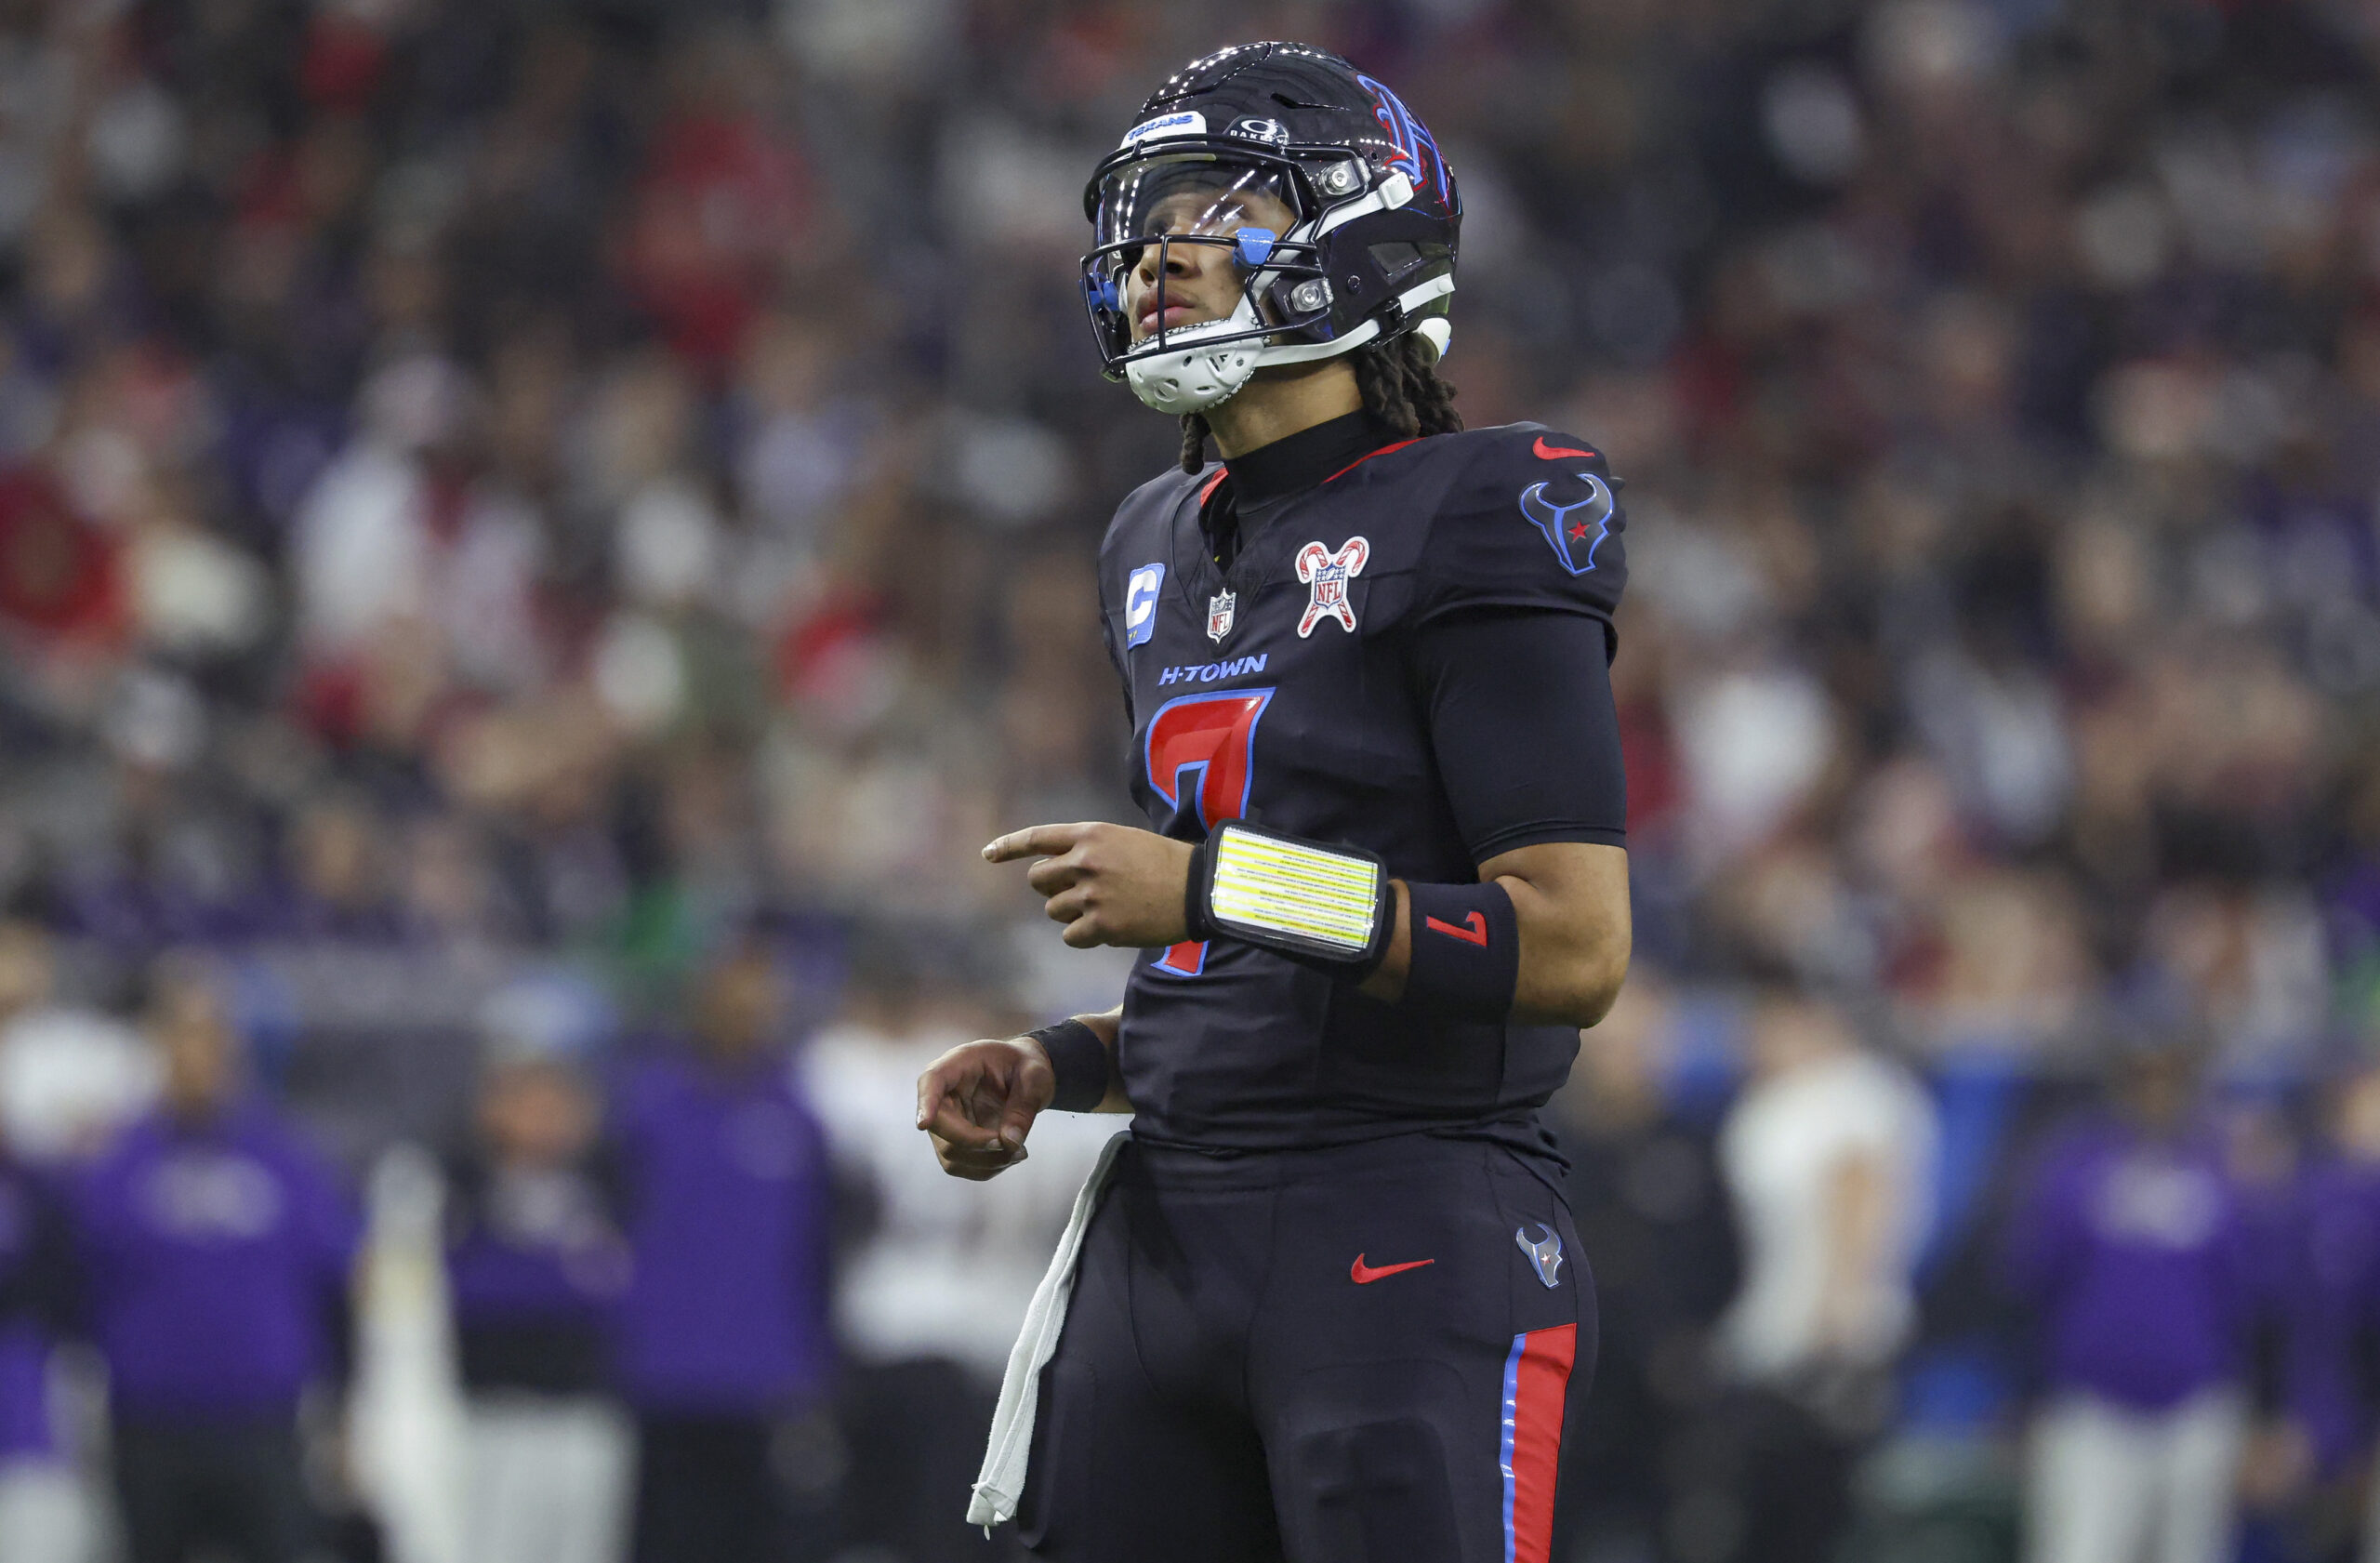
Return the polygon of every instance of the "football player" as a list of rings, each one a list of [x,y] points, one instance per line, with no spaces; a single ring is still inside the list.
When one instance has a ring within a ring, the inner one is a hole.
[[[1051,823],[1000,837],[985,856],[1021,861],[1067,944],[1142,948],[1118,1010],[951,1051],[919,1080],[919,1121],[949,1172],[984,1179],[1019,1159],[1040,1110],[1131,1111],[1130,1135],[1087,1195],[1018,1354],[972,1518],[1017,1518],[1037,1555],[1063,1559],[1545,1560],[1562,1423],[1593,1358],[1593,1296],[1562,1192],[1562,1166],[1537,1115],[1621,983],[1630,950],[1621,760],[1607,668],[1624,568],[1615,480],[1592,444],[1532,423],[1465,432],[1435,366],[1448,346],[1461,207],[1453,176],[1421,121],[1386,86],[1317,48],[1270,42],[1223,50],[1166,81],[1090,182],[1083,290],[1107,373],[1183,426],[1183,464],[1126,498],[1100,550],[1104,629],[1133,726],[1134,793],[1154,828]]]

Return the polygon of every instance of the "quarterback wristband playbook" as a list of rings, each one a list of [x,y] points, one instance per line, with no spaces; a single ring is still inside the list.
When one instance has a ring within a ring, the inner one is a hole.
[[[1185,916],[1192,938],[1223,936],[1274,950],[1303,963],[1365,974],[1377,966],[1389,944],[1394,899],[1384,865],[1377,855],[1352,847],[1325,845],[1234,820],[1217,826],[1205,842],[1195,848],[1185,894]]]
[[[1110,1077],[1111,1054],[1095,1031],[1082,1020],[1071,1018],[1027,1033],[1042,1046],[1056,1077],[1051,1108],[1074,1112],[1094,1112],[1105,1097]]]

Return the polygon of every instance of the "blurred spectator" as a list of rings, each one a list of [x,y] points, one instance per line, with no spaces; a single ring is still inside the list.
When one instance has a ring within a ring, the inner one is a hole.
[[[1736,1232],[1716,1159],[1716,1114],[1698,1119],[1681,1110],[1671,1096],[1675,1026],[1671,996],[1657,975],[1639,973],[1600,1025],[1582,1034],[1580,1058],[1555,1106],[1563,1149],[1570,1159],[1569,1195],[1580,1240],[1594,1269],[1598,1342],[1593,1391],[1563,1449],[1564,1517],[1569,1541],[1556,1540],[1556,1556],[1676,1557],[1673,1538],[1692,1535],[1715,1473],[1696,1467],[1694,1427],[1710,1411],[1717,1388],[1710,1370],[1711,1329],[1737,1285]]]
[[[916,1080],[946,1049],[1001,1028],[913,959],[889,930],[859,941],[843,1014],[802,1050],[801,1074],[835,1155],[843,1199],[835,1292],[835,1321],[846,1358],[840,1391],[849,1464],[840,1504],[843,1545],[880,1547],[916,1563],[1011,1555],[1012,1533],[986,1537],[963,1522],[966,1497],[979,1471],[1001,1373],[1054,1240],[1117,1119],[1051,1113],[1034,1125],[1030,1161],[987,1185],[966,1185],[917,1157]]]
[[[2314,1145],[2301,1146],[2296,1103],[2266,1082],[2239,1081],[2216,1094],[2211,1119],[2239,1215],[2241,1265],[2243,1271],[2241,1388],[2247,1432],[2237,1481],[2241,1549],[2252,1557],[2269,1537],[2290,1539],[2310,1534],[2313,1463],[2310,1445],[2291,1409],[2289,1389],[2291,1339],[2301,1304],[2307,1169],[2303,1162]]]
[[[634,1452],[631,1429],[611,1392],[609,1336],[613,1312],[628,1281],[628,1254],[618,1226],[616,1182],[592,1152],[600,1108],[572,1059],[500,1035],[491,1039],[477,1105],[475,1146],[450,1181],[447,1265],[460,1370],[469,1412],[463,1563],[616,1563],[623,1555]]]
[[[24,1161],[48,1164],[97,1151],[123,1122],[147,1109],[158,1094],[160,1071],[155,1052],[118,1020],[87,1007],[59,1000],[56,942],[43,926],[22,918],[0,922],[0,1142]]]
[[[312,800],[294,814],[280,892],[271,914],[259,920],[274,934],[325,943],[389,943],[397,937],[402,924],[387,881],[385,824],[361,797],[323,796]]]
[[[1742,1510],[1732,1545],[1718,1554],[1779,1563],[1826,1563],[1849,1522],[1854,1457],[1884,1427],[1891,1411],[1889,1371],[1914,1326],[1913,1259],[1929,1209],[1937,1130],[1930,1102],[1901,1068],[1866,1048],[1833,1004],[1778,985],[1764,990],[1748,1023],[1750,1075],[1721,1132],[1718,1160],[1742,1231],[1743,1285],[1717,1327],[1720,1362],[1739,1391],[1725,1414],[1732,1442],[1733,1497]]]
[[[2009,1278],[2034,1308],[2045,1355],[2046,1397],[2033,1423],[2028,1463],[2029,1557],[2035,1563],[2096,1563],[2142,1556],[2162,1563],[2208,1563],[2229,1556],[2245,1425],[2243,1360],[2252,1306],[2252,1237],[2242,1199],[2200,1112],[2200,1053],[2188,1040],[2162,1037],[2125,1046],[2111,1069],[2110,1108],[2062,1132],[2043,1154],[2020,1199],[2008,1238]]]
[[[52,1348],[73,1323],[73,1257],[63,1212],[54,1191],[7,1153],[5,1139],[0,1139],[0,1556],[14,1563],[86,1563],[94,1531],[71,1449],[62,1442],[51,1402],[49,1371]]]
[[[2380,1560],[2380,1482],[2370,1482],[2375,1402],[2380,1397],[2380,1063],[2363,1059],[2340,1083],[2331,1114],[2329,1152],[2308,1169],[2301,1192],[2297,1261],[2286,1273],[2294,1287],[2290,1371],[2291,1404],[2317,1473],[2346,1492],[2369,1484],[2361,1556],[2369,1563]]]
[[[828,1318],[829,1166],[822,1133],[783,1053],[783,982],[770,951],[746,943],[713,960],[696,979],[687,1036],[630,1071],[617,1095],[615,1133],[625,1175],[635,1275],[621,1314],[619,1375],[638,1419],[640,1454],[633,1549],[638,1563],[778,1563],[789,1543],[787,1478],[779,1426],[818,1411],[833,1359]]]
[[[51,475],[35,470],[0,470],[0,621],[19,645],[51,656],[102,654],[122,633],[126,609],[120,544],[86,514],[81,513]]]
[[[147,1026],[165,1065],[163,1107],[137,1124],[79,1180],[73,1203],[91,1333],[108,1365],[116,1478],[130,1563],[189,1563],[209,1546],[228,1546],[255,1563],[297,1563],[311,1544],[313,1518],[302,1476],[298,1418],[300,1396],[342,1370],[347,1347],[347,1288],[357,1238],[354,1217],[337,1178],[292,1125],[248,1087],[238,1037],[210,978],[170,959],[156,971]]]

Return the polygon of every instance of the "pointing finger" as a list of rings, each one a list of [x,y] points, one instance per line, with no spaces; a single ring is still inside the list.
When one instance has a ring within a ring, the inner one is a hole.
[[[983,854],[986,861],[996,863],[1012,861],[1021,857],[1055,855],[1070,850],[1087,827],[1081,824],[1048,824],[1000,836],[984,848]]]

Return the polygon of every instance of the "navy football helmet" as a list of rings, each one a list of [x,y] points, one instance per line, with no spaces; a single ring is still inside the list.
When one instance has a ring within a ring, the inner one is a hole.
[[[1340,58],[1301,44],[1263,43],[1232,47],[1193,62],[1157,88],[1117,150],[1099,164],[1085,192],[1095,244],[1080,263],[1086,301],[1107,378],[1127,381],[1144,404],[1172,414],[1202,412],[1238,391],[1259,367],[1324,359],[1414,331],[1443,354],[1448,344],[1461,206],[1453,176],[1425,126],[1391,90]],[[1228,317],[1170,325],[1165,293],[1169,248],[1191,244],[1227,251],[1242,297]],[[1125,305],[1127,274],[1157,245],[1154,330],[1136,342]]]

